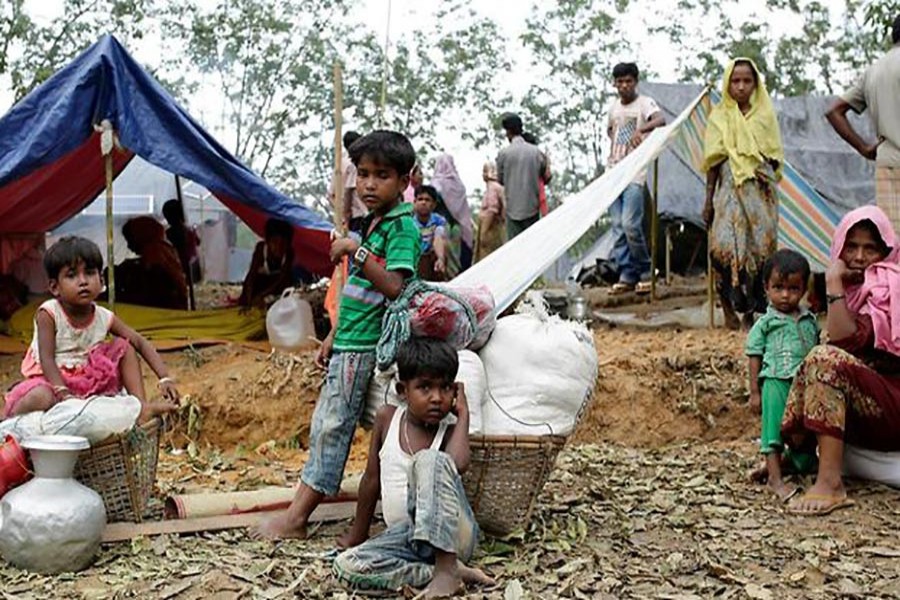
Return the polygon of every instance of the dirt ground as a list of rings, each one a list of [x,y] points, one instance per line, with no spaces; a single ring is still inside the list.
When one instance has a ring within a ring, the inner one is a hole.
[[[857,506],[823,518],[791,517],[758,486],[748,483],[745,474],[757,459],[754,443],[759,421],[746,408],[746,376],[742,334],[722,331],[634,330],[599,325],[594,329],[601,369],[593,402],[543,491],[530,529],[510,540],[486,539],[474,562],[499,580],[497,588],[470,591],[469,598],[659,598],[684,600],[699,598],[900,598],[900,510],[897,493],[881,486],[851,483]],[[322,377],[312,366],[312,351],[293,358],[232,345],[169,353],[165,357],[181,383],[185,406],[166,434],[159,472],[160,489],[165,493],[247,489],[295,483],[306,454],[310,419]],[[348,598],[330,575],[329,550],[347,522],[320,526],[309,541],[273,544],[251,540],[244,531],[150,538],[104,547],[95,566],[81,574],[52,577],[34,576],[0,564],[0,595],[9,598]],[[363,469],[367,437],[357,434],[347,472]],[[13,380],[19,357],[1,357],[0,378],[4,386]]]

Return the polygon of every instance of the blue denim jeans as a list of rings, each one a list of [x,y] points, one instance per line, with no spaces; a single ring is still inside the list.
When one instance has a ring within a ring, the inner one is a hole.
[[[376,356],[373,352],[336,352],[330,359],[325,384],[322,389],[313,414],[310,433],[309,458],[304,466],[301,481],[318,492],[328,495],[335,495],[339,490],[355,429],[364,408],[369,384],[375,369]]]
[[[435,560],[435,549],[453,553],[463,562],[470,560],[477,544],[479,531],[454,462],[448,454],[437,450],[427,449],[416,453],[410,472],[407,503],[410,519],[389,528],[381,534],[339,555],[333,565],[333,571],[342,584],[354,590],[400,591],[404,586],[424,587],[432,580]]]
[[[632,284],[649,279],[650,269],[650,259],[643,228],[644,206],[644,185],[631,183],[613,203],[609,210],[612,225],[611,229],[615,242],[612,252],[612,258],[619,269],[619,282]]]

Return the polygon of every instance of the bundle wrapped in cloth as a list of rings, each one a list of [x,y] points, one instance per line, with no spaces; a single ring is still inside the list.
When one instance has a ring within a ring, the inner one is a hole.
[[[94,396],[87,399],[70,398],[59,402],[46,411],[37,411],[10,418],[0,422],[0,440],[8,434],[19,440],[38,435],[69,435],[86,437],[93,445],[113,435],[128,431],[134,426],[140,414],[141,404],[137,397],[125,394],[113,396]]]
[[[494,298],[486,286],[464,288],[428,283],[418,280],[409,283],[399,297],[388,306],[382,321],[382,334],[376,351],[378,367],[383,370],[388,369],[395,359],[397,348],[412,336],[437,338],[448,342],[458,350],[468,349],[477,350],[483,346],[490,337],[496,323]]]
[[[598,373],[598,357],[591,333],[584,325],[549,314],[542,301],[535,299],[521,305],[519,313],[498,320],[490,340],[479,353],[485,368],[488,390],[482,410],[483,432],[488,435],[567,435],[571,433],[582,411],[591,397]]]

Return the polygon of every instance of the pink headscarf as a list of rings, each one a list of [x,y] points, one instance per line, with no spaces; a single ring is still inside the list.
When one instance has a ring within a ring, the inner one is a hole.
[[[885,259],[868,267],[865,271],[863,284],[846,287],[845,291],[847,306],[853,313],[868,314],[872,319],[875,341],[875,347],[900,356],[900,250],[895,233],[889,219],[881,209],[875,206],[863,206],[847,213],[839,224],[835,232],[831,248],[831,260],[837,260],[842,252],[849,230],[858,223],[864,220],[869,220],[875,225],[882,239],[891,250]]]
[[[460,225],[461,237],[463,241],[469,248],[473,248],[474,232],[471,210],[467,200],[465,187],[457,171],[452,157],[448,154],[442,154],[437,158],[434,173],[430,182],[440,193],[447,208],[454,218]]]

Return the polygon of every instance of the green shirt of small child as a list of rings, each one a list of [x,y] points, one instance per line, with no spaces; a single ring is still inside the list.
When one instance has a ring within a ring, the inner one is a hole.
[[[769,487],[784,501],[794,494],[795,489],[786,485],[782,476],[783,467],[791,466],[798,470],[807,470],[810,457],[795,453],[782,455],[784,447],[781,437],[781,423],[793,378],[804,358],[818,342],[819,329],[814,315],[799,304],[806,292],[810,273],[809,263],[803,256],[792,250],[784,249],[776,252],[766,263],[763,270],[764,286],[769,305],[766,314],[758,320],[748,334],[744,351],[749,358],[750,407],[761,414],[761,453],[766,456],[766,464],[755,473],[762,479],[767,478]]]

